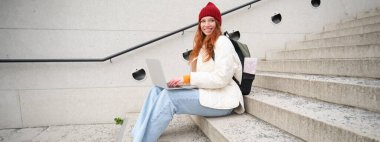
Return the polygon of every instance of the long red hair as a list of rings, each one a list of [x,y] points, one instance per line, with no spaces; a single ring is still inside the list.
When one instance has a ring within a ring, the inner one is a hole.
[[[215,20],[216,24],[215,28],[211,34],[212,35],[207,36],[202,32],[200,23],[199,21],[198,26],[194,39],[194,43],[193,50],[190,55],[189,58],[190,65],[194,58],[198,57],[200,50],[204,44],[207,55],[205,56],[207,57],[203,59],[203,62],[205,62],[211,59],[213,54],[214,54],[214,45],[218,38],[222,33],[221,30],[221,26],[219,21]]]

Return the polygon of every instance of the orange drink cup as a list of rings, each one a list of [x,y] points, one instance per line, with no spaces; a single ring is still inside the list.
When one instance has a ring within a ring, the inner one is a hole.
[[[190,75],[184,75],[183,78],[183,84],[185,85],[189,85],[190,83]]]

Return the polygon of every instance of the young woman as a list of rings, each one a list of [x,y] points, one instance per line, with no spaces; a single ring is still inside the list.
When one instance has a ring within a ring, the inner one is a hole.
[[[222,116],[229,115],[233,110],[238,113],[244,113],[243,97],[238,85],[233,80],[233,75],[240,83],[242,75],[242,69],[241,64],[232,44],[229,39],[221,34],[221,25],[222,21],[220,11],[213,3],[209,2],[199,13],[199,22],[197,31],[194,40],[194,46],[189,61],[191,70],[190,74],[169,81],[168,86],[175,87],[184,84],[196,85],[199,89],[167,90],[156,86],[151,89],[132,132],[134,142],[153,142],[157,140],[169,124],[174,114],[187,114],[205,116]]]

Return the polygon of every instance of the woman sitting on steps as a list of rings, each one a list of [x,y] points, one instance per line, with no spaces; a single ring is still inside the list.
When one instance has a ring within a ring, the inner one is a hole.
[[[190,84],[198,87],[198,89],[190,89],[168,90],[155,86],[150,90],[149,95],[146,99],[132,132],[133,142],[152,142],[157,141],[160,136],[165,130],[172,119],[174,114],[187,114],[205,116],[225,116],[230,114],[233,110],[238,113],[244,113],[244,104],[242,94],[237,84],[233,80],[233,75],[240,83],[242,76],[242,66],[232,44],[228,38],[222,35],[221,28],[222,21],[220,11],[213,3],[209,2],[199,13],[198,26],[194,39],[194,46],[189,58],[190,70],[190,74],[169,81],[168,87],[176,87],[182,84]],[[215,60],[212,59],[212,55],[215,55]]]

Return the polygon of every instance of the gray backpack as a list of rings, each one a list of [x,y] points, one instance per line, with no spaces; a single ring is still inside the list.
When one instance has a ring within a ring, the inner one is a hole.
[[[231,33],[228,33],[227,31],[223,33],[225,34],[224,35],[228,37],[233,45],[237,54],[238,54],[241,64],[244,71],[244,58],[248,58],[250,57],[250,53],[247,45],[237,41],[240,37],[240,33],[239,31],[235,31]],[[249,95],[249,94],[251,91],[252,84],[254,79],[255,79],[255,74],[250,74],[242,72],[242,80],[240,85],[234,76],[233,79],[238,85],[243,95]],[[213,54],[213,58],[214,60],[214,56]]]

